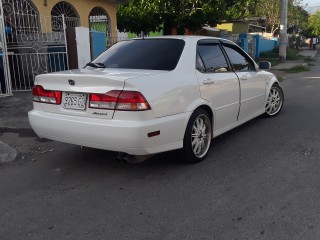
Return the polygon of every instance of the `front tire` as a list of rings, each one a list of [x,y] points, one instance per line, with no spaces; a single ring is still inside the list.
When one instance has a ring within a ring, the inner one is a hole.
[[[267,117],[273,117],[277,115],[281,110],[283,105],[284,100],[284,96],[282,88],[278,85],[273,85],[270,90],[267,100],[265,108],[265,114],[263,114]]]
[[[191,116],[188,123],[185,134],[184,139],[183,146],[183,150],[184,162],[191,163],[196,163],[202,161],[206,156],[210,147],[211,142],[212,138],[212,128],[211,119],[209,115],[205,110],[201,109],[197,109]]]

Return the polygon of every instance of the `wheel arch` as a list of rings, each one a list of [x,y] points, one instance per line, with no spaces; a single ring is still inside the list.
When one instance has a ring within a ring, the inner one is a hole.
[[[214,111],[210,103],[211,102],[205,101],[201,101],[203,102],[200,102],[196,105],[194,106],[192,110],[190,110],[190,114],[189,115],[186,123],[185,130],[186,132],[187,125],[190,120],[192,113],[198,109],[202,109],[204,110],[209,114],[212,126],[212,132],[214,128],[214,123],[215,115]]]
[[[213,136],[212,124],[213,112],[209,106],[204,104],[197,106],[191,113],[186,127],[185,134],[183,140],[183,147],[182,151],[184,156],[184,161],[188,163],[196,163],[203,160],[209,152],[210,146]],[[198,117],[202,119],[201,123],[197,122]]]
[[[270,90],[272,87],[272,86],[276,84],[276,85],[280,86],[280,84],[276,76],[272,74],[269,80],[267,80],[266,89],[266,99],[269,94]]]
[[[203,105],[205,104],[201,105],[194,110],[198,109],[202,109],[208,113],[210,117],[210,119],[213,123],[214,117],[214,115],[212,110],[211,107],[210,107],[207,105]]]

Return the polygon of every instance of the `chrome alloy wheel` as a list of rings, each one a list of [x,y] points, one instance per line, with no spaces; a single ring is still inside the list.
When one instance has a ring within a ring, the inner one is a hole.
[[[281,89],[276,86],[274,87],[272,87],[269,94],[266,105],[266,114],[268,114],[270,116],[276,115],[281,109],[283,104],[283,94],[281,90]]]
[[[193,124],[192,129],[191,141],[192,149],[194,154],[197,158],[201,158],[205,156],[210,146],[212,136],[210,119],[204,114],[200,114],[196,119]]]

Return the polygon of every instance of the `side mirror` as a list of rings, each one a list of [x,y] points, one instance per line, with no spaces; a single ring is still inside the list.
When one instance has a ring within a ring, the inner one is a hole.
[[[259,62],[259,68],[262,70],[269,70],[271,67],[271,63],[267,61],[263,61]]]

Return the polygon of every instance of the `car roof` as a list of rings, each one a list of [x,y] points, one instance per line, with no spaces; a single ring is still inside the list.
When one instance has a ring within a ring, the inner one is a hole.
[[[135,39],[175,39],[188,40],[188,39],[197,40],[195,41],[200,40],[209,39],[222,41],[224,42],[233,43],[233,42],[227,39],[215,37],[209,36],[191,35],[168,35],[164,36],[158,36],[139,38],[132,38]]]

